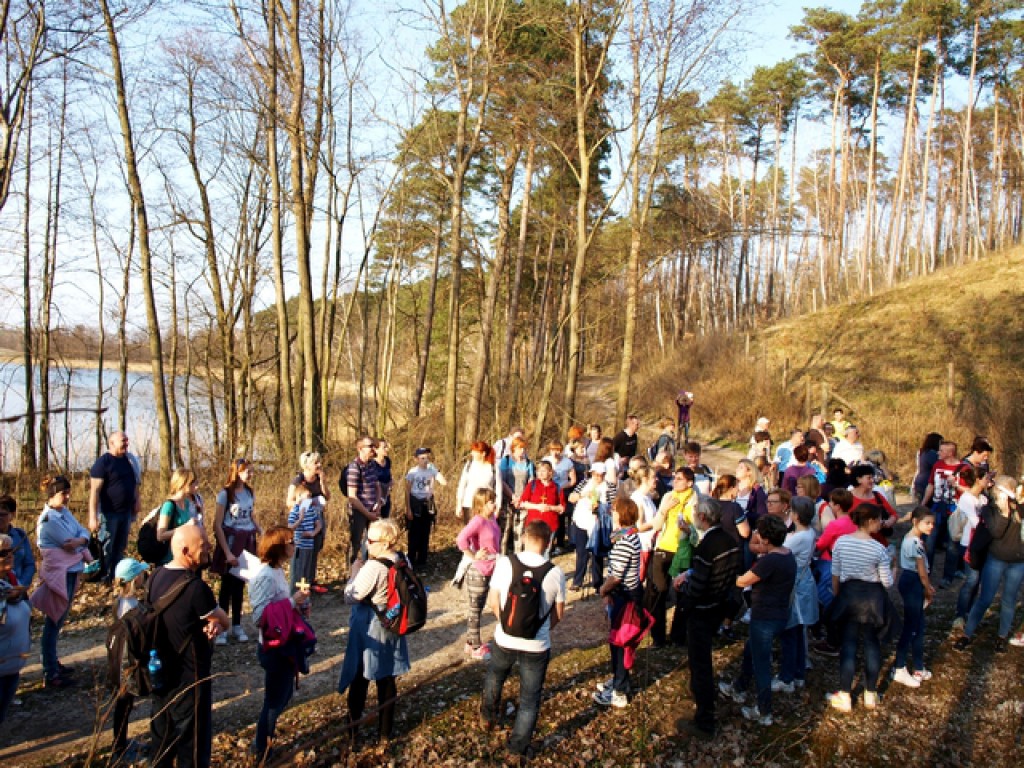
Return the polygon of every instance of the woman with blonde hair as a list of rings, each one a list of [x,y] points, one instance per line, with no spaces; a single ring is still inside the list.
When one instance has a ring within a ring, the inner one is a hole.
[[[172,474],[166,499],[159,509],[156,535],[159,541],[170,542],[176,528],[190,523],[202,528],[202,524],[194,498],[198,491],[196,476],[190,469],[179,468]],[[172,555],[169,545],[167,552],[160,565],[165,565],[171,561]]]
[[[390,564],[405,556],[396,549],[400,533],[398,527],[393,521],[385,519],[372,522],[367,531],[368,560],[358,559],[353,563],[350,578],[345,590],[346,602],[352,605],[348,641],[338,687],[340,695],[348,691],[349,723],[353,724],[362,719],[370,681],[376,681],[377,690],[379,738],[383,741],[389,740],[393,732],[395,701],[397,694],[397,677],[407,673],[410,667],[406,638],[390,631],[381,624],[377,614],[386,608]]]

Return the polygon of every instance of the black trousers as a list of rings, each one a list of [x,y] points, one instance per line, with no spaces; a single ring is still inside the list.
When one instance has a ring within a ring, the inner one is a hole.
[[[162,695],[153,695],[153,714],[151,722],[151,768],[208,768],[211,761],[212,733],[212,682],[207,680],[198,684],[186,683]]]
[[[715,711],[716,689],[715,685],[712,652],[713,640],[721,623],[723,612],[722,608],[700,609],[689,607],[685,612],[687,620],[688,650],[688,662],[690,674],[690,688],[696,707],[694,721],[699,728],[710,733],[715,731]]]

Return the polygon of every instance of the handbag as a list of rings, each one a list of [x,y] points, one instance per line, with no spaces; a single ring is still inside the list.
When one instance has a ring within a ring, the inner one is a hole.
[[[994,507],[987,507],[986,511],[990,514],[982,514],[972,534],[967,553],[967,561],[971,568],[980,572],[983,568],[987,559],[992,543],[996,540],[992,533],[990,522],[993,516],[999,514],[998,510]],[[1008,520],[1007,525],[1003,532],[998,538],[1002,539],[1010,528],[1010,521]]]

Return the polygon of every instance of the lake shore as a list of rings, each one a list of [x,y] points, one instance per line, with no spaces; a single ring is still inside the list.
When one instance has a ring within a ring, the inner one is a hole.
[[[77,370],[98,369],[97,361],[81,358],[66,358],[59,361],[53,361],[54,364],[67,369]],[[24,360],[23,352],[6,348],[0,348],[0,364],[22,364]],[[128,362],[127,369],[129,373],[147,374],[151,372],[151,368],[149,362]],[[117,371],[119,367],[119,362],[115,359],[105,359],[103,369]]]

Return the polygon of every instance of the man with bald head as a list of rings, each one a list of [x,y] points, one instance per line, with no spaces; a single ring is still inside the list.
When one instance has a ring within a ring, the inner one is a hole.
[[[138,477],[128,453],[129,440],[124,432],[113,432],[108,439],[108,451],[98,458],[90,470],[89,531],[98,532],[103,549],[102,578],[107,585],[113,581],[116,565],[123,558],[128,539],[129,529],[139,510]]]
[[[155,645],[163,666],[163,687],[153,695],[153,713],[151,721],[151,765],[155,768],[185,767],[202,768],[210,764],[212,737],[212,685],[211,681],[212,639],[229,628],[228,616],[218,605],[212,591],[198,573],[210,563],[210,546],[201,529],[190,522],[175,529],[171,542],[172,561],[156,570],[150,580],[149,598],[151,605],[176,589],[177,596],[159,617]]]

